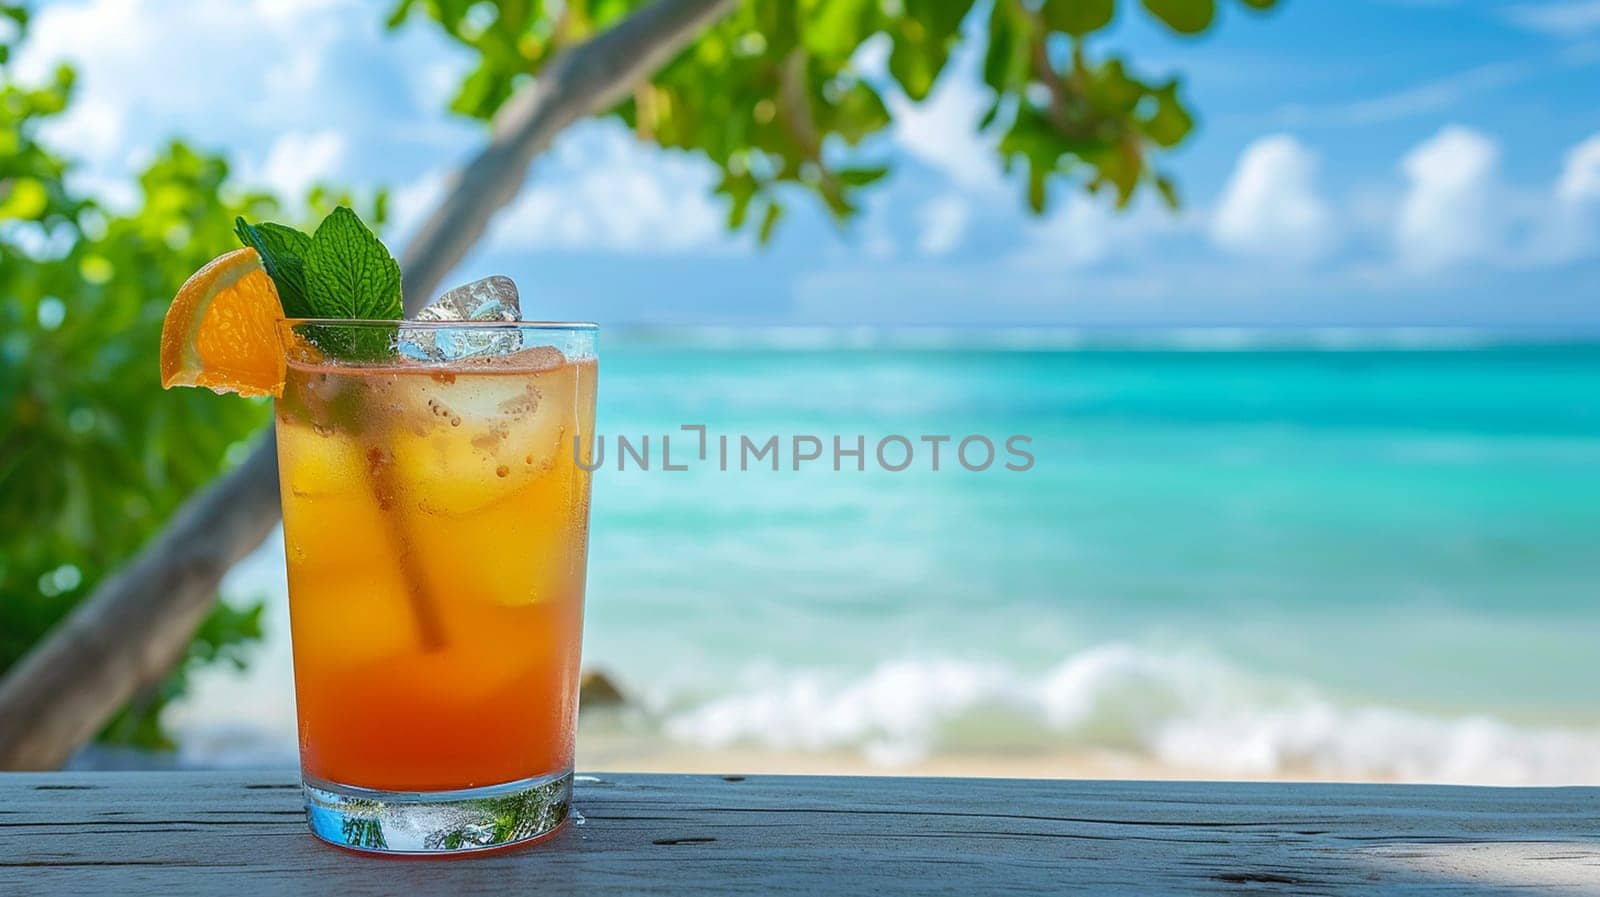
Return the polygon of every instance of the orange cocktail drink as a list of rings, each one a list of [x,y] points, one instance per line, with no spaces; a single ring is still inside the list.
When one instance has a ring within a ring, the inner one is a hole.
[[[424,852],[498,846],[543,834],[565,817],[572,768],[588,532],[590,473],[582,468],[592,444],[596,371],[593,328],[522,324],[322,323],[285,321],[287,372],[276,415],[301,756],[314,830],[337,843],[377,850]],[[361,351],[362,340],[396,346],[466,346],[466,353]],[[376,361],[329,360],[366,355]]]
[[[566,819],[570,803],[587,549],[596,372],[594,325],[522,322],[516,284],[499,274],[449,289],[402,320],[405,307],[399,263],[351,208],[339,205],[309,233],[279,222],[234,220],[241,247],[212,258],[179,287],[163,318],[160,352],[161,385],[274,398],[304,796],[309,825],[318,837],[344,847],[379,853],[432,854],[484,850],[530,841],[554,830]]]

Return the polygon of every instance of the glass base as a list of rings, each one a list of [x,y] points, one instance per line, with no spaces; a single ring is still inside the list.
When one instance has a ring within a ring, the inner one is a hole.
[[[556,830],[569,816],[573,775],[570,771],[480,788],[430,792],[394,792],[354,787],[307,778],[303,782],[309,828],[322,840],[344,848],[379,854],[438,855],[497,849],[533,840]]]

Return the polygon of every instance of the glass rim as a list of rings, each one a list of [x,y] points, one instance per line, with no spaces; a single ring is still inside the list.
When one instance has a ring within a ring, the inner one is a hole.
[[[411,329],[508,329],[562,332],[598,332],[599,324],[592,322],[565,322],[541,320],[515,321],[481,320],[447,321],[421,321],[406,319],[334,318],[283,318],[279,320],[280,326],[294,327],[300,325],[335,326],[358,328],[385,327],[399,327]]]

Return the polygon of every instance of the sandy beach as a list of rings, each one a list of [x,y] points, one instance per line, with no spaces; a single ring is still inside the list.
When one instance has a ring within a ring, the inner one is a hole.
[[[1309,781],[1332,780],[1309,769],[1280,769],[1266,775],[1231,776],[1214,769],[1175,767],[1114,752],[1060,752],[1040,754],[975,753],[937,755],[892,765],[876,764],[856,752],[839,751],[818,753],[747,748],[699,749],[677,746],[666,747],[614,737],[580,737],[577,760],[578,770],[741,775],[826,775],[1073,779]],[[1368,776],[1340,781],[1389,781]]]

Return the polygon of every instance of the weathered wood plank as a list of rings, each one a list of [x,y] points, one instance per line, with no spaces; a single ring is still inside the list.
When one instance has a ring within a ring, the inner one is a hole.
[[[1016,780],[606,775],[579,780],[576,803],[586,820],[531,848],[466,859],[421,862],[364,857],[320,845],[306,831],[292,774],[189,773],[12,774],[0,777],[0,894],[213,894],[218,892],[357,895],[405,893],[759,893],[998,894],[1027,893],[1500,894],[1521,893],[1600,894],[1600,788],[1506,789],[1409,786],[1031,781]]]

